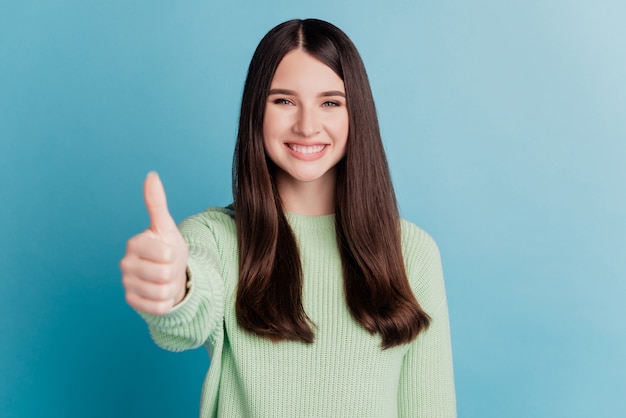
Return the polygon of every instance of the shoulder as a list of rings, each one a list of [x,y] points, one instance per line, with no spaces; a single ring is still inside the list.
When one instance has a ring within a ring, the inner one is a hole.
[[[189,241],[204,240],[209,237],[217,238],[221,237],[230,236],[236,232],[234,217],[234,210],[229,206],[227,207],[211,207],[202,212],[187,218],[179,224],[179,228],[184,237]]]
[[[234,211],[231,205],[226,207],[212,207],[208,208],[202,212],[189,217],[182,222],[183,224],[190,221],[195,222],[203,223],[226,222],[234,222]]]
[[[400,220],[401,232],[402,246],[405,257],[420,255],[439,258],[439,249],[435,241],[430,234],[425,231],[415,224],[405,219],[401,218]]]
[[[411,222],[401,218],[402,244],[402,250],[406,271],[412,288],[420,304],[428,311],[438,306],[445,297],[445,289],[443,279],[443,273],[440,254],[438,246],[430,234]]]

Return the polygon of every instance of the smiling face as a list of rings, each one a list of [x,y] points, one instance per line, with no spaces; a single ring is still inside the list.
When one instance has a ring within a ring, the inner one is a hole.
[[[265,110],[263,125],[263,135],[265,152],[278,168],[275,173],[277,184],[324,181],[335,180],[335,167],[345,154],[349,125],[344,83],[334,71],[302,49],[297,49],[286,54],[279,64],[272,80]]]

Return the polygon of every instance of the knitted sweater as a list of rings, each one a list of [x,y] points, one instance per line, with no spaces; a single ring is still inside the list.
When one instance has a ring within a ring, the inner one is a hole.
[[[343,292],[342,268],[334,231],[334,216],[308,216],[286,213],[298,243],[303,271],[303,307],[314,324],[315,340],[313,344],[288,341],[275,343],[247,332],[238,326],[235,311],[235,300],[238,277],[238,254],[234,213],[226,208],[211,208],[184,221],[179,227],[189,246],[188,266],[192,285],[185,299],[164,316],[142,315],[148,323],[152,337],[159,346],[172,351],[180,351],[204,345],[209,352],[211,363],[203,386],[200,417],[313,417],[317,418],[416,417],[456,417],[448,312],[439,252],[431,237],[411,223],[402,220],[402,244],[407,274],[418,301],[432,319],[430,327],[411,343],[382,350],[380,336],[371,334],[355,321],[349,312]]]

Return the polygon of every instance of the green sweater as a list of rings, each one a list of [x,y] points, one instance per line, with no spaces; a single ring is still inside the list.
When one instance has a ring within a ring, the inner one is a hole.
[[[334,216],[307,216],[288,213],[287,217],[299,245],[303,271],[303,302],[306,313],[316,325],[314,344],[286,341],[276,343],[249,333],[238,326],[235,311],[235,299],[238,276],[238,255],[234,212],[223,208],[211,208],[184,221],[179,227],[188,244],[191,287],[185,299],[164,316],[144,315],[154,340],[160,346],[173,352],[204,346],[209,352],[211,363],[202,390],[201,417],[313,417],[317,418],[418,417],[456,417],[456,412],[448,313],[443,278],[438,249],[431,237],[413,224],[402,220],[402,243],[407,273],[413,290],[422,307],[433,318],[430,327],[409,344],[382,350],[380,337],[369,333],[352,318],[344,298],[342,271],[334,230]]]

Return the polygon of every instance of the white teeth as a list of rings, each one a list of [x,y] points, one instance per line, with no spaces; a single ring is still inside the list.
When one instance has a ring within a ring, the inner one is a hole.
[[[293,144],[288,144],[289,148],[299,153],[308,154],[317,153],[322,151],[326,146],[327,145],[321,145],[305,146]]]

